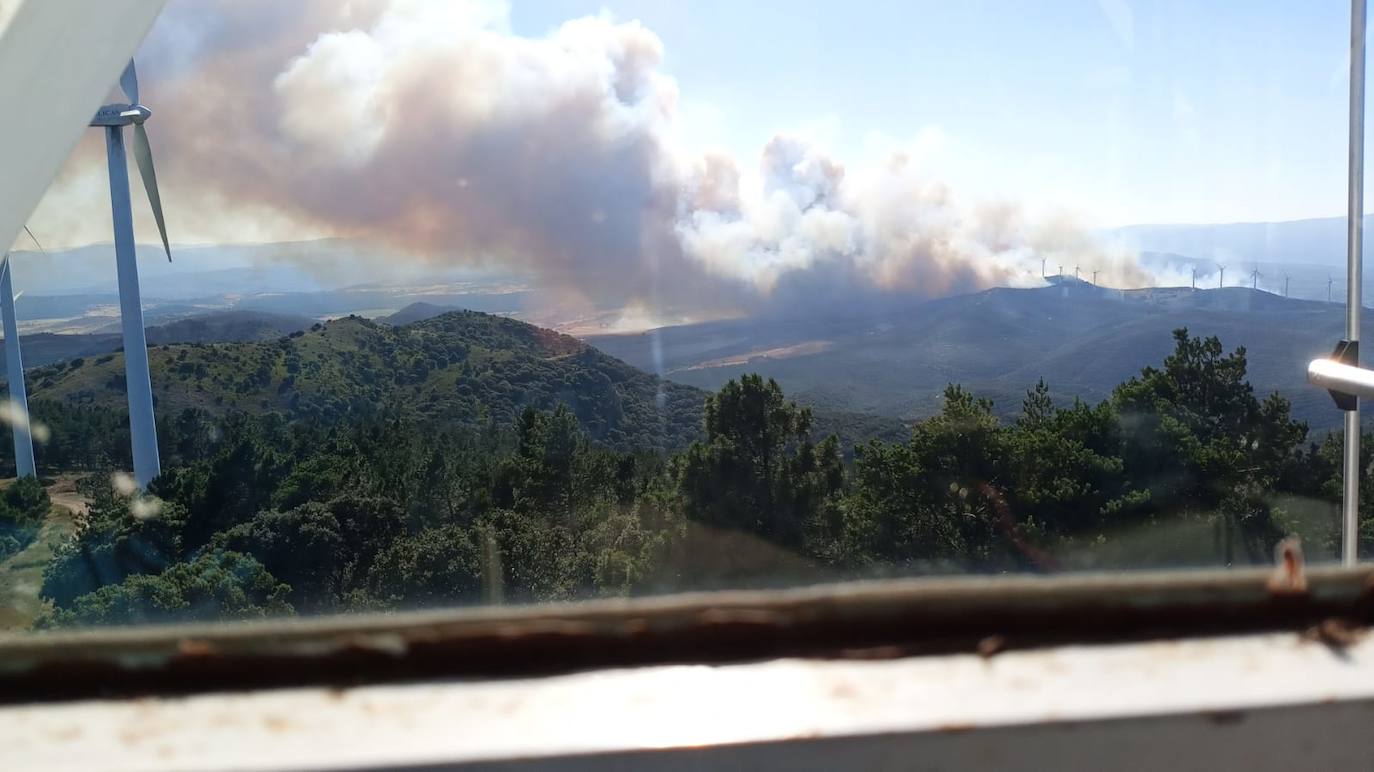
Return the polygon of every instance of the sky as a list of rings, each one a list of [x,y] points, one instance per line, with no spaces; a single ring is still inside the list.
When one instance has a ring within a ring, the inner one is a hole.
[[[1340,0],[1139,2],[1130,0],[1044,0],[1033,2],[895,0],[677,1],[515,0],[511,24],[518,34],[540,35],[567,18],[606,11],[618,18],[640,20],[664,40],[664,68],[680,82],[683,139],[699,146],[720,145],[747,156],[780,129],[819,137],[835,154],[852,162],[870,158],[895,142],[919,144],[929,169],[969,195],[1012,198],[1028,205],[1066,208],[1097,226],[1153,222],[1275,221],[1344,214],[1349,4]]]
[[[1343,2],[1134,2],[1130,0],[1043,0],[1039,2],[601,0],[172,0],[137,56],[173,243],[237,243],[339,237],[375,243],[406,259],[513,271],[546,288],[601,305],[784,309],[824,302],[858,306],[1040,281],[1040,261],[1098,266],[1110,286],[1140,286],[1161,280],[1093,234],[1116,225],[1287,220],[1343,214],[1345,183],[1348,5]],[[108,197],[101,137],[92,130],[29,222],[54,247],[108,241]],[[145,207],[135,206],[137,233],[155,234]]]

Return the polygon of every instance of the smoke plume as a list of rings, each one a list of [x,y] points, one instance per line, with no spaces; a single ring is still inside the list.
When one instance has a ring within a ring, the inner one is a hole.
[[[342,236],[383,244],[418,259],[508,268],[541,285],[600,304],[750,313],[909,301],[1005,284],[1039,285],[1041,262],[1103,270],[1098,282],[1127,287],[1147,280],[1129,257],[1108,255],[1070,222],[1026,223],[1010,204],[968,209],[899,148],[874,168],[850,168],[801,136],[778,135],[750,162],[719,153],[690,158],[676,140],[677,83],[662,69],[662,41],[642,24],[594,17],[571,20],[541,38],[510,34],[504,4],[476,0],[189,0],[170,4],[139,58],[170,227],[246,241],[260,231]],[[97,136],[72,162],[104,174]],[[58,185],[80,190],[82,174],[71,169]],[[249,224],[226,235],[224,223]]]

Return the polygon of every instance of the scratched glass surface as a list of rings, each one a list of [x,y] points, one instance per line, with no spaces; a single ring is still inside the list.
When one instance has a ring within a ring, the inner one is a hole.
[[[1307,363],[1343,338],[1348,7],[1344,2],[1213,4],[1170,2],[739,2],[400,0],[172,0],[112,90],[0,271],[8,388],[0,450],[0,629],[27,630],[552,601],[889,577],[1234,566],[1333,560],[1339,545],[1341,411],[1305,379]]]

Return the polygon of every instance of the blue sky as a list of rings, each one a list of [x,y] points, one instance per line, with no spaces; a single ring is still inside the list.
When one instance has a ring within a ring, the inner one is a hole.
[[[1292,219],[1344,213],[1347,2],[1152,2],[1069,0],[1026,2],[969,2],[641,0],[512,0],[510,24],[516,35],[540,36],[566,19],[605,12],[618,20],[640,20],[665,43],[664,69],[681,87],[680,130],[689,146],[724,146],[740,158],[753,158],[774,132],[789,131],[812,137],[849,165],[875,160],[895,145],[919,148],[922,164],[966,198],[1015,200],[1033,210],[1068,212],[1095,226],[1141,222],[1206,222]]]

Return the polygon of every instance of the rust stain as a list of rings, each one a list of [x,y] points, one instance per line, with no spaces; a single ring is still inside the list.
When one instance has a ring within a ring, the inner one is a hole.
[[[264,726],[270,731],[276,733],[284,733],[290,731],[295,727],[294,723],[283,717],[274,715],[264,717],[263,722]]]
[[[640,635],[648,632],[652,629],[648,620],[641,617],[625,620],[622,624],[623,632],[628,635]]]
[[[195,639],[182,639],[177,642],[177,650],[179,655],[194,657],[204,657],[213,656],[218,653],[218,649],[211,643],[207,641]]]
[[[980,640],[977,645],[976,650],[977,654],[984,659],[988,659],[1000,653],[1006,649],[1007,645],[1007,641],[1005,637],[1000,635],[990,635]]]
[[[1288,537],[1279,542],[1275,549],[1276,569],[1267,582],[1267,590],[1274,595],[1298,595],[1307,593],[1308,587],[1304,566],[1304,560],[1300,540],[1295,537]]]
[[[963,723],[957,722],[953,723],[942,724],[935,727],[935,731],[944,734],[960,734],[972,731],[977,729],[977,725],[973,723]]]
[[[1368,633],[1368,629],[1345,619],[1333,617],[1326,619],[1305,631],[1302,636],[1302,640],[1310,642],[1317,642],[1336,649],[1344,649],[1362,640]]]

